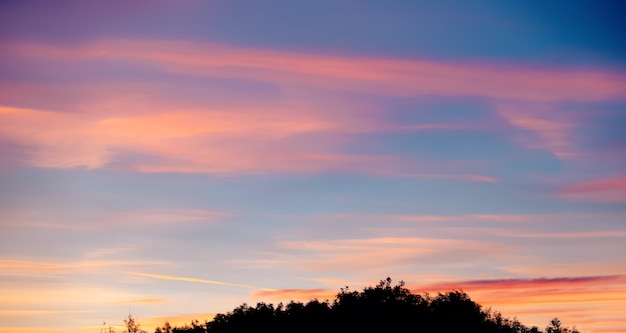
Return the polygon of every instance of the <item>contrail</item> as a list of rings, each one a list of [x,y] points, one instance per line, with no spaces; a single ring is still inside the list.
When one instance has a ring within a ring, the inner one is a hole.
[[[238,284],[218,281],[187,277],[181,277],[165,275],[134,272],[128,272],[128,274],[158,279],[181,281],[200,283],[219,285],[251,289],[274,290],[272,289],[260,288],[255,286],[242,284]]]

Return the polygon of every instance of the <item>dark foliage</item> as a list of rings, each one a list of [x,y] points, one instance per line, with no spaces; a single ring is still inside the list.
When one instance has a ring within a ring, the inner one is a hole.
[[[245,332],[387,332],[431,332],[526,333],[538,333],[543,332],[536,327],[526,327],[516,319],[503,318],[500,313],[482,309],[480,305],[471,300],[468,295],[461,291],[452,291],[435,296],[413,294],[405,287],[403,281],[393,287],[391,278],[387,278],[374,287],[365,288],[362,292],[352,291],[347,287],[341,289],[333,302],[312,300],[305,304],[292,301],[286,305],[259,303],[254,307],[244,304],[225,314],[218,314],[212,321],[201,324],[197,321],[182,327],[171,328],[167,322],[163,328],[157,328],[155,333],[222,333]],[[579,333],[574,329],[563,327],[556,317],[546,329],[546,333]]]

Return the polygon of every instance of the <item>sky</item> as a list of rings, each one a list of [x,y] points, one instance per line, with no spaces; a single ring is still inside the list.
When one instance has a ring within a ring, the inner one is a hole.
[[[309,1],[18,1],[0,1],[0,333],[98,332],[102,324],[119,325],[130,311],[148,332],[167,320],[174,324],[208,320],[243,303],[332,300],[342,286],[359,290],[389,276],[417,293],[462,290],[483,306],[542,328],[554,317],[585,332],[626,332],[626,40],[623,5],[618,1]]]

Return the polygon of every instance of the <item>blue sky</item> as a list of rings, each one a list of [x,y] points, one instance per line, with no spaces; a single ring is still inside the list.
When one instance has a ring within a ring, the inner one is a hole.
[[[104,321],[118,325],[130,307],[148,331],[168,320],[175,323],[209,319],[244,302],[330,299],[345,284],[358,289],[391,275],[417,292],[464,288],[474,300],[533,325],[543,326],[554,316],[587,332],[617,332],[626,329],[622,299],[625,288],[626,189],[625,126],[626,81],[622,5],[617,2],[527,2],[516,4],[493,1],[457,2],[293,1],[73,2],[4,1],[0,6],[0,286],[0,330],[10,332],[90,332]]]

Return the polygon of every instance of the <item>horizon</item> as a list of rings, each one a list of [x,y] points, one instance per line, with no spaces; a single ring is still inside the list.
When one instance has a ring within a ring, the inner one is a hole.
[[[129,311],[148,332],[167,321],[174,325],[232,310],[242,303],[302,301],[333,296],[345,285],[357,291],[388,276],[417,293],[463,289],[475,302],[542,329],[554,316],[586,333],[626,332],[626,92],[626,27],[620,15],[625,7],[614,1],[500,3],[495,1],[458,2],[294,1],[142,1],[0,1],[0,295],[0,333],[96,332],[103,322],[120,325]]]

